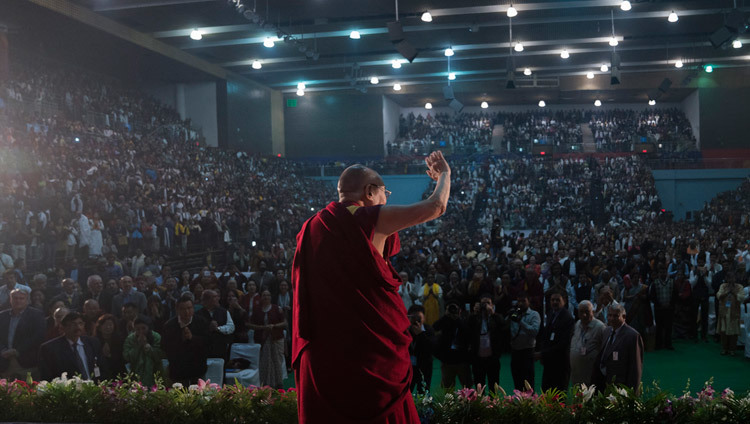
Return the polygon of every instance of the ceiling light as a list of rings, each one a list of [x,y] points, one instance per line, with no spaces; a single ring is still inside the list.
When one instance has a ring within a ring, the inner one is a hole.
[[[673,11],[669,14],[668,19],[668,21],[672,23],[676,22],[680,19],[679,18],[675,11]]]
[[[190,34],[190,38],[197,41],[202,39],[202,32],[197,29],[193,29]]]
[[[656,105],[656,100],[650,99],[648,102],[649,105],[652,106]]]
[[[631,2],[627,0],[623,0],[620,6],[621,10],[626,11],[627,11],[631,10],[632,6],[631,7]]]
[[[425,105],[425,109],[432,109],[432,107],[433,107],[431,103],[427,102]]]
[[[609,45],[614,47],[618,45],[619,43],[616,37],[615,36],[611,36],[609,39]]]
[[[480,106],[481,106],[481,108],[485,109],[489,107],[488,103],[485,101],[483,101]]]
[[[297,85],[297,89],[300,90],[305,90],[306,88],[306,84],[302,82],[299,82]]]
[[[371,84],[376,85],[380,82],[379,81],[378,77],[374,76],[372,78],[371,76],[370,82]]]
[[[681,68],[683,67],[683,63],[682,61],[678,59],[675,63],[675,67],[677,68]]]
[[[705,72],[708,73],[712,73],[714,69],[712,65],[705,65],[704,68]]]
[[[517,52],[522,52],[524,49],[523,43],[517,42],[514,47],[514,50]]]
[[[598,99],[596,100],[595,100],[594,104],[596,107],[600,107],[602,104],[602,102]]]
[[[269,48],[275,47],[274,46],[274,41],[270,37],[266,37],[263,43],[264,47]]]
[[[523,72],[524,74],[524,75],[528,76],[532,75],[532,72],[530,68],[525,68]]]
[[[424,22],[432,22],[432,17],[428,10],[422,14],[421,19]]]
[[[588,72],[586,75],[587,79],[593,79],[594,77],[594,73],[592,72]]]
[[[395,69],[399,69],[401,68],[401,64],[400,60],[393,60],[392,63],[392,67]]]
[[[303,89],[298,89],[296,93],[299,96],[304,96],[305,92]]]
[[[544,106],[545,108],[546,104],[544,100],[540,100],[538,104],[538,106],[543,108]]]
[[[608,72],[608,68],[609,69],[607,65],[606,64],[602,64],[601,68],[600,66],[600,71],[603,72]]]
[[[359,31],[354,30],[350,32],[349,38],[352,39],[360,39],[361,37]]]
[[[450,57],[454,55],[454,53],[453,49],[449,47],[450,48],[445,49],[444,54],[445,56]]]
[[[399,83],[395,83],[393,86],[393,89],[396,91],[400,91],[401,89],[401,85]]]
[[[260,61],[258,60],[254,60],[252,63],[252,68],[257,70],[262,68],[262,65]]]
[[[455,80],[456,78],[456,74],[454,72],[450,72],[448,75],[448,79],[451,80]]]
[[[507,16],[511,18],[512,18],[518,15],[518,12],[516,8],[511,4],[507,10]]]
[[[736,49],[742,48],[743,44],[742,43],[739,39],[735,40],[734,40],[732,44],[732,47]]]
[[[563,49],[560,55],[562,57],[560,58],[566,59],[570,57],[570,55],[567,49]]]

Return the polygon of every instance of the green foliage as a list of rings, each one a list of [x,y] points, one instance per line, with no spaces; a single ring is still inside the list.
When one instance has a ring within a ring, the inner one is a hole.
[[[167,389],[160,380],[154,387],[145,387],[129,376],[121,380],[96,383],[63,376],[50,382],[16,381],[0,380],[0,422],[25,422],[152,423],[249,423],[289,424],[297,422],[297,396],[293,389],[289,391],[233,385],[220,386],[203,381],[187,388],[177,384]],[[461,389],[455,392],[415,395],[415,404],[423,424],[525,423],[560,424],[589,423],[750,423],[750,392],[743,397],[737,396],[729,389],[716,393],[708,380],[701,391],[692,396],[688,386],[680,397],[662,391],[655,383],[638,395],[632,390],[622,387],[609,387],[603,392],[597,393],[594,387],[577,387],[570,398],[555,389],[538,395],[529,389],[506,394],[500,386],[488,391],[482,387]]]

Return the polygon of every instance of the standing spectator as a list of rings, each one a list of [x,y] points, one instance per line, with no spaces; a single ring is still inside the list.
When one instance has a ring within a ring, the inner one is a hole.
[[[609,326],[605,331],[602,338],[605,342],[601,346],[600,352],[594,368],[594,383],[602,392],[609,384],[622,384],[632,389],[638,394],[640,386],[643,366],[643,341],[640,335],[636,331],[626,324],[626,313],[624,307],[618,304],[609,306],[608,318]]]
[[[261,303],[253,312],[251,319],[251,327],[254,331],[255,342],[261,345],[260,360],[260,376],[261,384],[277,388],[282,388],[285,371],[284,344],[283,332],[287,325],[283,312],[278,306],[271,303],[271,291],[265,288],[261,294]]]
[[[231,317],[232,321],[235,325],[235,329],[234,336],[231,343],[249,343],[247,322],[250,320],[247,312],[240,304],[237,295],[235,291],[230,290],[226,292],[224,304]]]
[[[105,290],[102,279],[99,275],[95,274],[87,277],[87,291],[85,295],[85,300],[93,299],[93,300],[97,301],[102,311],[111,311],[112,298],[114,294],[108,290]]]
[[[409,281],[409,273],[406,271],[402,271],[398,273],[402,283],[399,287],[399,294],[401,297],[407,310],[408,311],[414,303],[419,297],[419,288],[413,282]]]
[[[208,356],[214,358],[228,358],[228,349],[229,345],[232,341],[235,328],[234,323],[228,311],[219,305],[219,294],[213,290],[204,290],[202,294],[202,300],[203,308],[195,313],[201,316],[209,322],[209,339]]]
[[[667,270],[662,264],[657,265],[658,270],[658,278],[650,285],[650,297],[654,304],[654,308],[656,325],[656,348],[659,349],[665,348],[670,350],[674,350],[672,343],[672,331],[674,316],[674,305],[676,296],[674,282],[672,278],[668,277]]]
[[[77,288],[77,283],[71,278],[66,278],[62,280],[62,293],[61,293],[50,301],[62,301],[68,309],[79,312],[81,310],[83,302],[83,297]]]
[[[736,282],[736,274],[730,270],[726,275],[725,281],[720,287],[716,297],[718,304],[717,323],[717,332],[719,333],[722,347],[721,355],[730,355],[734,356],[737,346],[737,341],[740,330],[740,307],[746,296],[743,286]]]
[[[593,312],[593,306],[590,301],[586,300],[579,303],[578,312],[579,319],[574,326],[574,332],[571,340],[570,351],[571,382],[573,386],[584,384],[590,387],[592,375],[600,349],[602,342],[602,335],[606,325],[594,317]]]
[[[29,296],[27,292],[19,289],[14,289],[10,294],[10,309],[0,312],[0,377],[7,379],[16,379],[25,380],[30,372],[33,378],[38,378],[37,365],[39,347],[44,340],[45,330],[44,314],[39,310],[28,306]]]
[[[709,299],[711,293],[710,282],[706,265],[705,257],[699,256],[697,260],[698,264],[692,272],[691,270],[690,282],[692,286],[692,290],[694,302],[693,309],[694,315],[697,315],[700,321],[700,337],[704,342],[708,342],[708,319]]]
[[[431,277],[428,275],[420,292],[420,301],[425,310],[425,315],[426,323],[432,325],[443,315],[443,291],[439,284],[434,279],[430,280]]]
[[[116,320],[114,316],[110,314],[104,314],[98,319],[94,333],[94,337],[98,340],[101,347],[101,359],[100,363],[102,378],[107,379],[115,378],[119,374],[124,372],[123,347],[124,336],[119,330],[116,324]]]
[[[456,376],[463,387],[471,387],[472,383],[470,372],[469,355],[470,335],[465,321],[461,318],[459,304],[452,303],[447,306],[445,315],[436,321],[433,327],[437,334],[438,339],[434,356],[441,360],[441,386],[447,389],[455,386]]]
[[[435,334],[433,328],[424,322],[424,308],[420,305],[413,305],[409,308],[408,313],[411,324],[409,329],[412,339],[409,349],[412,365],[412,380],[410,384],[410,391],[414,392],[415,388],[420,394],[430,390],[432,378],[433,364],[433,353],[435,342]]]
[[[470,350],[474,384],[486,385],[490,390],[494,390],[495,385],[499,384],[500,366],[500,358],[502,350],[504,335],[508,328],[504,319],[500,314],[496,313],[490,294],[484,293],[480,301],[480,313],[470,316],[468,324],[471,340]]]
[[[80,314],[74,311],[69,313],[63,318],[61,323],[63,328],[64,334],[41,345],[39,362],[41,379],[50,381],[64,373],[71,375],[79,374],[85,380],[99,379],[101,374],[99,363],[101,359],[101,348],[98,340],[84,335],[84,320]]]
[[[123,350],[123,356],[125,361],[130,364],[130,371],[140,378],[141,383],[148,387],[154,386],[156,377],[162,376],[162,361],[163,353],[161,349],[161,336],[156,332],[151,330],[147,322],[138,318],[135,322],[135,331],[129,335],[125,340]]]
[[[18,289],[24,291],[29,295],[31,291],[31,288],[22,284],[17,283],[17,279],[16,274],[11,268],[3,273],[3,281],[4,285],[0,287],[0,310],[4,309],[9,306],[10,294],[13,290]]]
[[[139,313],[143,313],[147,306],[147,300],[144,294],[134,289],[133,279],[129,276],[125,276],[120,279],[119,283],[121,290],[120,292],[112,298],[112,314],[117,317],[121,316],[123,306],[129,303],[133,303],[137,308]]]
[[[512,309],[509,318],[511,322],[510,325],[511,347],[512,351],[511,362],[511,371],[515,389],[524,391],[526,381],[533,389],[535,380],[534,359],[534,349],[536,345],[536,337],[540,330],[541,320],[540,316],[538,312],[530,308],[529,296],[524,292],[520,292],[517,296],[517,309]]]
[[[574,319],[568,310],[563,292],[553,292],[550,297],[551,312],[547,317],[547,321],[542,332],[540,350],[536,357],[541,359],[544,368],[542,379],[542,392],[554,388],[563,392],[567,392],[570,375],[570,359],[569,355],[571,339],[574,325]]]
[[[169,363],[169,377],[174,382],[178,382],[186,386],[197,383],[198,379],[203,377],[207,369],[208,333],[208,322],[200,316],[195,316],[195,312],[192,297],[183,295],[176,304],[177,316],[166,323],[164,327],[163,338],[164,349]]]

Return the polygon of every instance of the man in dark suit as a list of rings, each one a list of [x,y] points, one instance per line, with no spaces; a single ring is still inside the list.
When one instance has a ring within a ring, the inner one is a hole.
[[[473,385],[470,370],[469,345],[470,341],[468,327],[466,322],[461,316],[459,304],[453,303],[446,306],[446,314],[435,322],[433,326],[437,336],[435,355],[441,362],[441,385],[445,388],[454,388],[456,376],[463,387],[469,387]]]
[[[16,379],[25,380],[30,372],[33,378],[38,378],[37,372],[38,348],[44,340],[46,324],[43,312],[28,306],[29,297],[27,292],[18,288],[10,292],[10,301],[11,309],[0,312],[0,377],[8,379]]]
[[[101,276],[95,274],[88,277],[87,282],[87,289],[84,297],[84,301],[92,299],[96,301],[103,312],[108,312],[112,310],[112,299],[114,294],[108,290],[105,289],[103,283]]]
[[[61,300],[69,310],[80,312],[81,311],[84,299],[80,292],[78,291],[76,282],[70,278],[63,279],[61,284],[62,288],[62,292],[58,295],[51,299],[50,304]]]
[[[80,313],[73,311],[65,316],[61,322],[64,334],[41,345],[39,359],[39,363],[41,378],[48,381],[67,373],[69,377],[79,373],[82,378],[89,380],[97,380],[100,376],[99,362],[102,354],[100,344],[97,338],[85,336],[85,323],[83,317]]]
[[[570,376],[570,344],[575,321],[567,308],[563,293],[554,291],[550,298],[551,311],[548,315],[546,324],[542,332],[540,350],[537,354],[537,358],[541,360],[544,368],[542,379],[542,390],[546,391],[551,388],[555,388],[563,392],[567,392]]]
[[[608,319],[609,327],[605,330],[602,338],[603,344],[593,370],[594,374],[592,380],[601,391],[609,384],[621,384],[638,391],[641,382],[643,362],[643,340],[638,332],[626,324],[626,313],[624,307],[620,304],[609,306]]]
[[[413,305],[408,309],[408,314],[411,324],[409,329],[412,339],[409,348],[412,366],[412,380],[410,384],[410,389],[413,393],[415,387],[420,394],[430,390],[433,367],[433,351],[436,340],[434,330],[430,325],[425,323],[424,308],[420,305]]]
[[[129,276],[125,276],[120,279],[121,292],[112,298],[112,306],[111,313],[119,318],[121,315],[123,306],[128,303],[132,303],[136,305],[139,313],[143,313],[147,306],[147,300],[144,294],[133,289],[133,279]]]
[[[179,382],[185,386],[197,383],[198,379],[203,377],[207,369],[208,347],[208,332],[209,324],[203,317],[195,315],[192,296],[184,295],[176,302],[177,316],[169,320],[164,326],[162,337],[164,349],[169,363],[169,376],[173,382]]]
[[[473,376],[473,383],[485,385],[491,390],[499,383],[500,365],[500,358],[503,347],[504,334],[508,329],[508,325],[503,317],[495,312],[495,308],[490,294],[485,294],[481,296],[479,313],[470,316],[468,322],[470,337],[470,347]]]
[[[229,313],[223,307],[219,306],[219,294],[213,290],[204,290],[202,297],[202,303],[203,307],[195,314],[202,317],[209,323],[208,354],[210,358],[219,358],[228,359],[228,353],[229,345],[233,339],[235,326]]]

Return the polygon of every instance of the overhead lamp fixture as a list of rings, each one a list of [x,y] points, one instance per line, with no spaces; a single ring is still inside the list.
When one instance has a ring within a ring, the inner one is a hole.
[[[672,23],[676,22],[680,19],[674,10],[669,14],[668,19],[668,21]]]
[[[602,104],[601,100],[597,99],[596,99],[594,103],[594,104],[596,107],[600,107]]]
[[[274,41],[272,38],[268,37],[266,37],[263,43],[264,47],[269,48],[275,47],[274,46]]]
[[[532,75],[532,73],[531,69],[527,67],[528,68],[525,68],[523,72],[524,74],[524,75],[528,76]]]
[[[524,49],[524,47],[522,43],[520,42],[516,42],[515,47],[514,45],[514,50],[517,52],[522,52]]]
[[[743,44],[742,43],[739,39],[737,39],[733,41],[732,46],[733,48],[738,49],[742,48]]]
[[[252,68],[258,70],[262,68],[262,65],[260,61],[258,60],[254,60],[252,63]]]
[[[401,64],[400,60],[393,60],[392,63],[392,67],[395,69],[399,69],[401,68]]]
[[[379,83],[379,78],[375,76],[373,76],[372,78],[371,76],[370,83],[374,85],[380,84]]]
[[[445,49],[444,54],[446,57],[450,57],[454,55],[455,54],[452,48],[451,49],[450,47]]]
[[[456,74],[454,72],[450,72],[448,75],[448,79],[451,80],[455,80],[456,78]]]
[[[544,100],[540,100],[538,104],[538,106],[542,108],[546,107],[546,104]]]
[[[675,67],[677,68],[681,68],[683,67],[683,63],[679,58],[675,63]]]
[[[489,107],[488,102],[484,101],[483,101],[480,106],[483,109],[487,109]]]
[[[604,64],[602,64],[601,68],[600,66],[600,71],[603,72],[608,72],[609,68],[608,69],[608,65]]]
[[[395,83],[393,86],[393,89],[396,91],[400,91],[402,87],[401,86],[399,83]]]
[[[651,98],[648,102],[649,105],[652,106],[656,105],[656,100],[652,99]]]
[[[567,49],[563,49],[560,55],[562,57],[560,58],[566,59],[570,57],[570,55]]]
[[[594,77],[594,73],[592,72],[588,72],[586,75],[587,79],[593,79]]]
[[[626,11],[627,11],[631,10],[632,6],[630,1],[626,0],[625,0],[621,2],[620,6],[621,10]]]
[[[306,88],[306,84],[302,82],[299,82],[297,85],[297,89],[300,90],[305,90]]]
[[[509,7],[506,12],[508,17],[511,18],[516,17],[518,14],[518,12],[516,8],[511,3]]]
[[[432,22],[432,17],[429,11],[425,11],[421,16],[421,20],[424,22]]]
[[[201,31],[197,29],[193,29],[190,34],[190,38],[197,41],[202,39],[202,33]]]
[[[424,109],[428,109],[428,110],[433,108],[432,104],[430,102],[426,102],[424,107],[426,108]]]
[[[304,96],[305,92],[304,89],[298,89],[296,93],[299,96]]]
[[[350,32],[349,38],[357,40],[361,38],[359,31],[355,30],[354,30]]]
[[[619,42],[615,36],[611,36],[608,41],[610,46],[615,47],[619,44]]]
[[[707,73],[712,73],[714,69],[713,65],[705,65],[704,67],[704,71]]]

